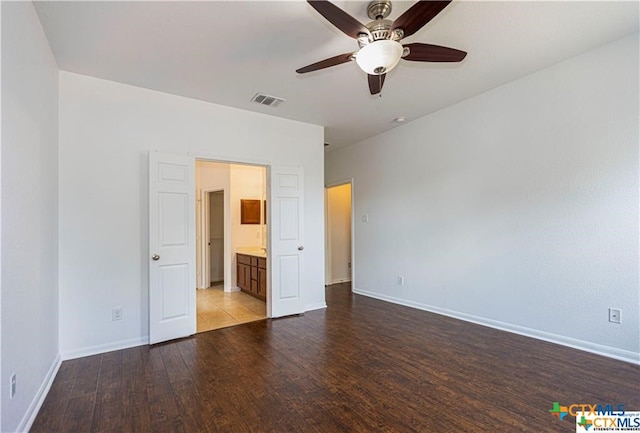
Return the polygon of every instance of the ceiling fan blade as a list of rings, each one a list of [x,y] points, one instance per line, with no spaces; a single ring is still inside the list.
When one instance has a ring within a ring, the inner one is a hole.
[[[296,70],[297,73],[301,74],[310,72],[326,68],[344,63],[351,61],[353,57],[353,53],[345,53],[314,63]]]
[[[463,51],[451,48],[435,45],[420,43],[413,43],[404,45],[405,48],[409,48],[409,54],[403,58],[410,61],[431,62],[458,62],[464,59],[467,53]]]
[[[444,9],[452,0],[439,1],[423,0],[417,2],[393,22],[391,31],[400,28],[403,32],[403,38],[412,35],[430,21]]]
[[[385,79],[386,75],[387,74],[375,75],[368,74],[368,82],[371,95],[375,95],[381,92]]]
[[[368,29],[361,23],[343,10],[326,0],[308,0],[309,4],[326,19],[337,28],[352,38],[357,39],[359,33],[363,33],[369,35],[370,33]]]

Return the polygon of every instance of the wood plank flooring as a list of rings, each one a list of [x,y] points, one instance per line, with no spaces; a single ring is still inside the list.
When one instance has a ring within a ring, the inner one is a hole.
[[[576,432],[572,417],[559,420],[549,413],[555,400],[564,405],[576,403],[625,404],[626,410],[640,410],[640,367],[631,364],[401,306],[351,294],[348,284],[327,288],[328,308],[285,319],[259,321],[196,335],[190,338],[151,347],[145,346],[63,362],[31,432],[515,432]]]

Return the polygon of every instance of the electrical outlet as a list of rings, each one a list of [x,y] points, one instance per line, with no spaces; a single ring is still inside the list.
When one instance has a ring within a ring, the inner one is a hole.
[[[620,324],[621,322],[621,309],[617,308],[609,308],[609,322]]]
[[[17,384],[16,373],[13,373],[10,378],[10,399],[13,399],[16,393],[16,388]]]
[[[397,275],[397,285],[404,285],[404,277],[399,275],[398,277]]]
[[[123,312],[123,311],[122,307],[114,307],[112,310],[112,321],[117,321],[122,320]]]

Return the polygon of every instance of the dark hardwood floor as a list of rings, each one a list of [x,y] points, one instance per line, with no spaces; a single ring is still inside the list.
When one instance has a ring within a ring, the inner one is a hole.
[[[631,364],[393,304],[351,294],[348,285],[335,285],[327,289],[328,309],[309,312],[303,316],[255,322],[200,334],[194,337],[151,347],[145,346],[63,362],[31,432],[453,432],[576,432],[572,416],[561,420],[548,413],[554,403],[625,404],[626,410],[640,410],[640,367]]]

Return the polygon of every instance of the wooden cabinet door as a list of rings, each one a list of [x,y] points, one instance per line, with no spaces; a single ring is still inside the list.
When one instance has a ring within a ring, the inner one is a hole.
[[[237,267],[237,283],[238,287],[244,290],[249,290],[250,286],[250,267],[244,264],[239,263]]]
[[[259,268],[258,271],[258,295],[262,298],[266,298],[266,287],[267,273],[266,269],[263,269]]]
[[[245,287],[247,291],[252,291],[251,272],[251,267],[249,266],[245,266],[244,272],[245,274]]]

